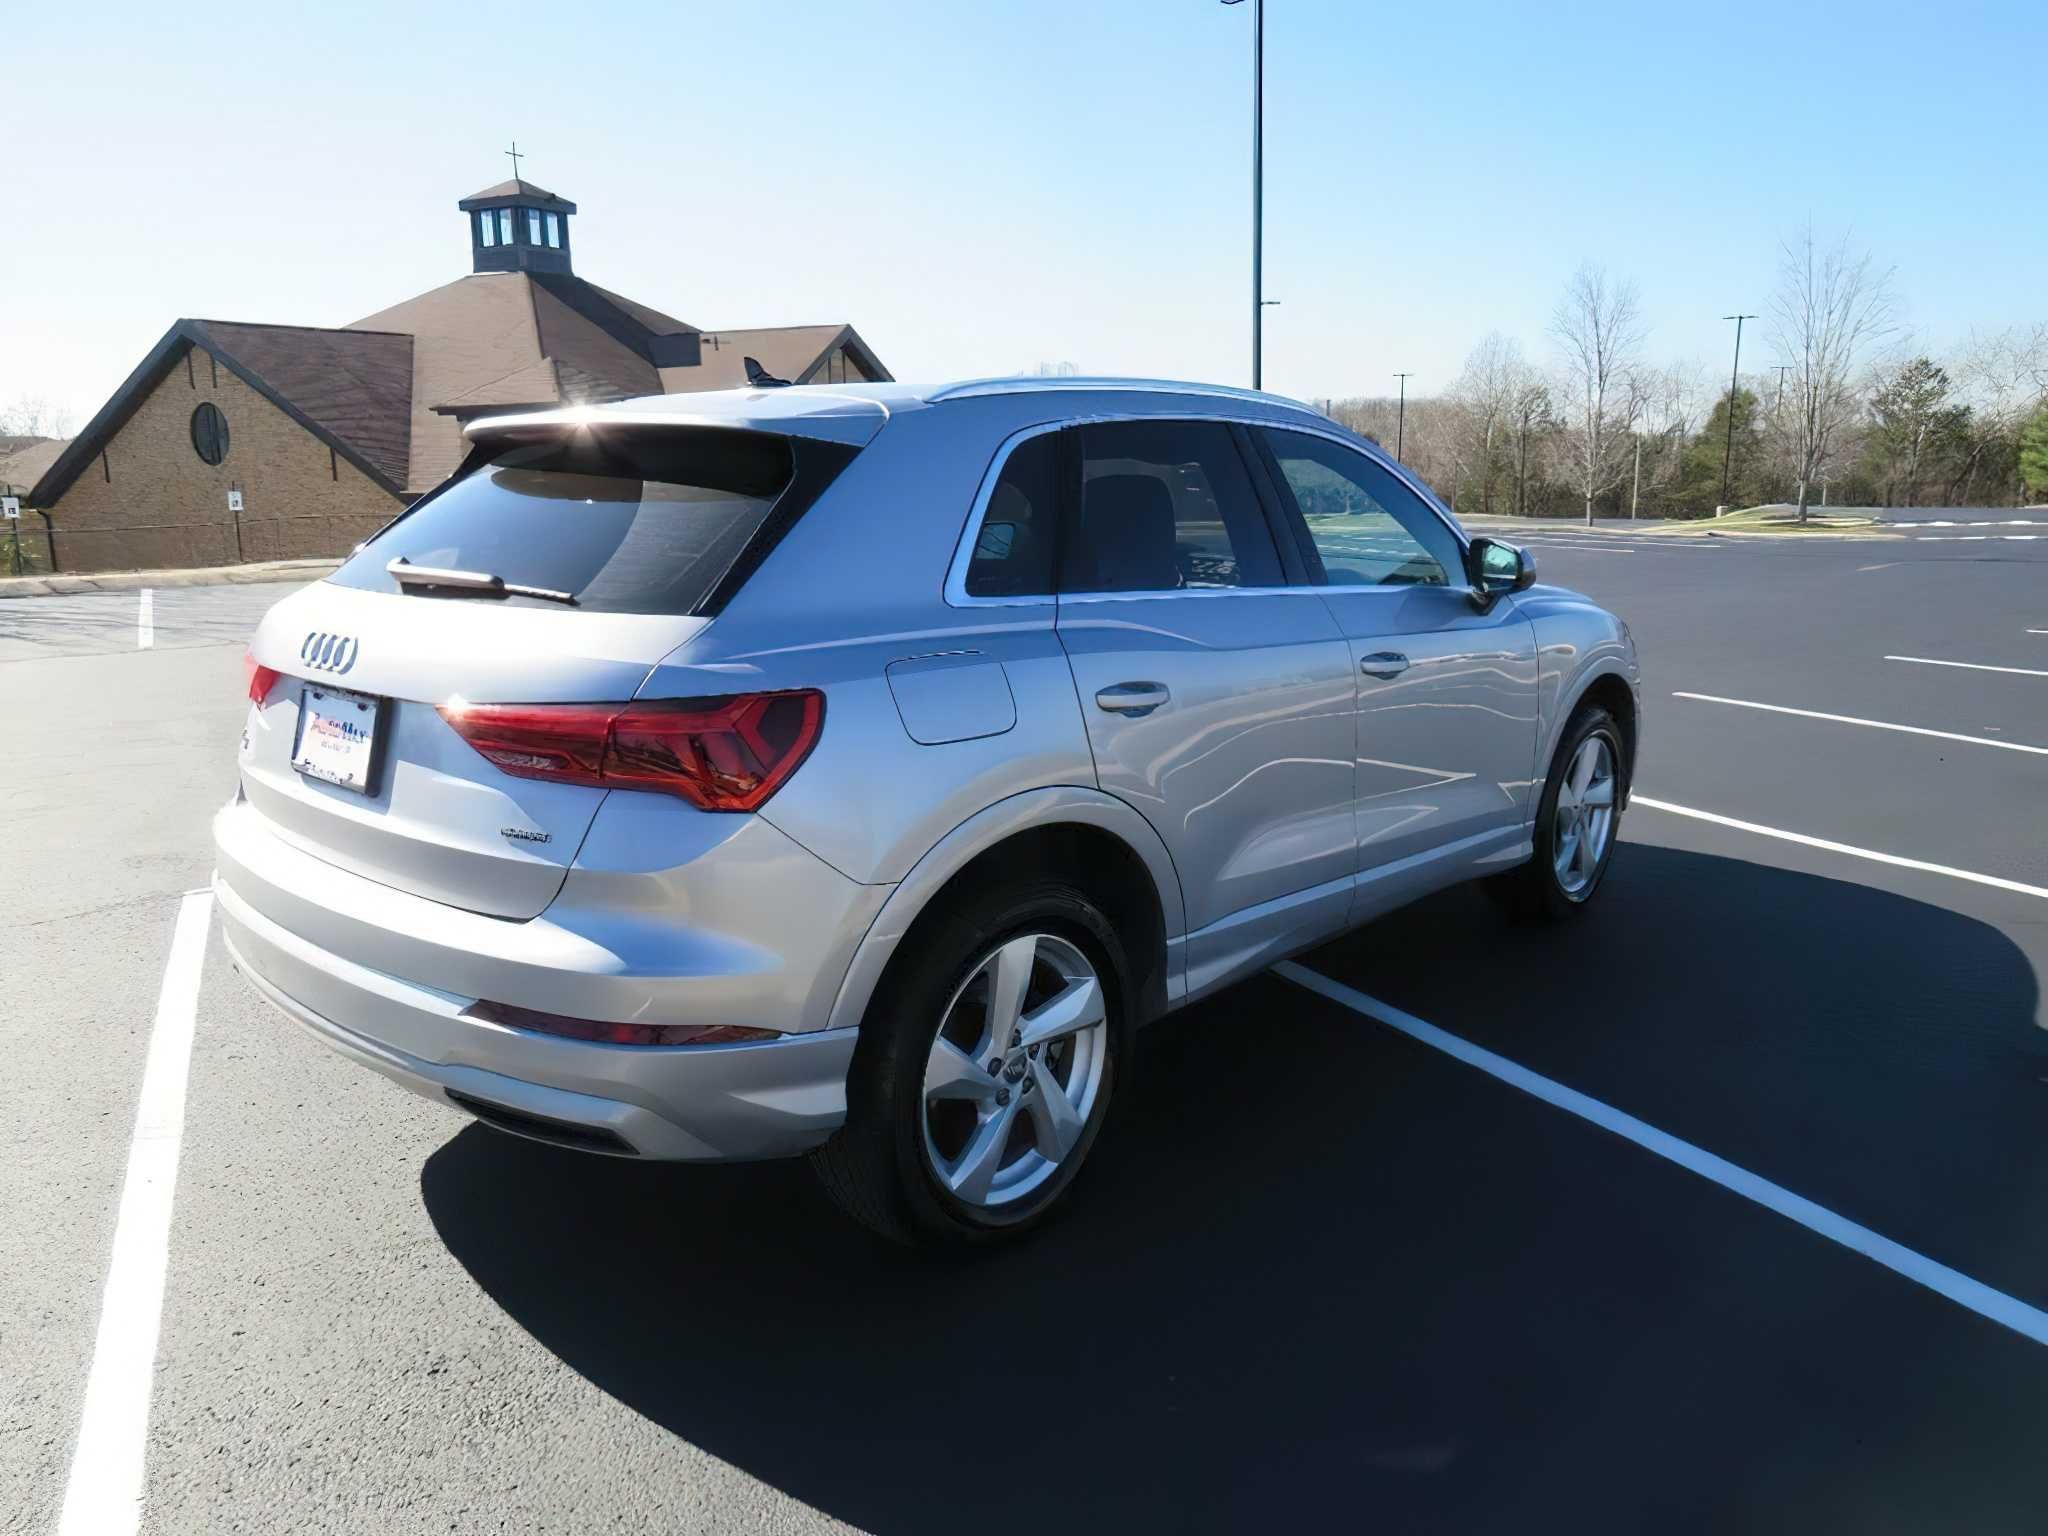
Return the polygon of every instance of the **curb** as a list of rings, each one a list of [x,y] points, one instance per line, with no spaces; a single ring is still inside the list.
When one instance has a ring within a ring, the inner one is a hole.
[[[341,562],[337,559],[265,562],[231,567],[197,568],[0,578],[0,600],[152,588],[157,589],[310,581],[332,573]]]

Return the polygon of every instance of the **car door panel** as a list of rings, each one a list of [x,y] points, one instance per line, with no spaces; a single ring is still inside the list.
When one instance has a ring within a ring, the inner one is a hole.
[[[1355,920],[1467,873],[1473,865],[1520,841],[1527,814],[1538,707],[1535,632],[1509,597],[1482,609],[1472,601],[1458,535],[1394,469],[1335,439],[1279,429],[1260,429],[1256,438],[1285,522],[1350,648],[1358,685],[1356,825],[1361,892]]]
[[[1292,933],[1301,941],[1342,927],[1355,874],[1354,748],[1356,696],[1350,649],[1326,605],[1310,590],[1286,587],[1270,524],[1237,440],[1221,422],[1135,420],[1091,423],[1070,432],[1069,517],[1062,544],[1058,633],[1069,657],[1100,785],[1147,816],[1173,857],[1186,901],[1191,982],[1207,986]]]
[[[1355,729],[1349,649],[1326,609],[1306,592],[1062,601],[1058,631],[1071,661],[1101,787],[1135,806],[1160,832],[1180,872],[1191,930],[1311,887],[1346,883],[1354,868],[1352,747]],[[1165,701],[1138,714],[1105,707],[1097,696],[1136,683],[1163,688]]]

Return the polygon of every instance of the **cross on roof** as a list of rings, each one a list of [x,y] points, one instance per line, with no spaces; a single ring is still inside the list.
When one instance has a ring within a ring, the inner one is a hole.
[[[516,139],[509,150],[505,152],[512,159],[514,180],[519,179],[519,160],[525,157],[517,150]]]

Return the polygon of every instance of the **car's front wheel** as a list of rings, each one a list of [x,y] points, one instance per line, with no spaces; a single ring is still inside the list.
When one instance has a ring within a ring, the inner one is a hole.
[[[871,1228],[898,1240],[973,1242],[1017,1233],[1040,1220],[1072,1183],[1104,1124],[1128,1033],[1124,955],[1111,924],[1085,894],[1058,881],[1043,880],[978,894],[913,937],[917,949],[885,980],[867,1011],[848,1084],[848,1122],[812,1159],[824,1186],[843,1210]]]
[[[1625,793],[1626,760],[1620,728],[1608,710],[1588,702],[1573,717],[1558,748],[1538,806],[1531,861],[1491,879],[1487,888],[1515,915],[1555,919],[1571,916],[1584,908],[1598,890],[1612,860]]]

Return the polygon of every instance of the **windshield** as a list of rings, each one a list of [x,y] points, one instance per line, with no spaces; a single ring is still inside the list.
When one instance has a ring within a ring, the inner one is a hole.
[[[774,434],[695,428],[608,435],[579,432],[564,439],[512,448],[401,517],[358,550],[331,578],[339,585],[398,593],[387,566],[400,557],[412,565],[493,575],[509,584],[569,593],[580,608],[602,612],[685,615],[697,612],[763,525],[794,476],[790,441]],[[538,606],[543,600],[515,595],[489,600]]]

